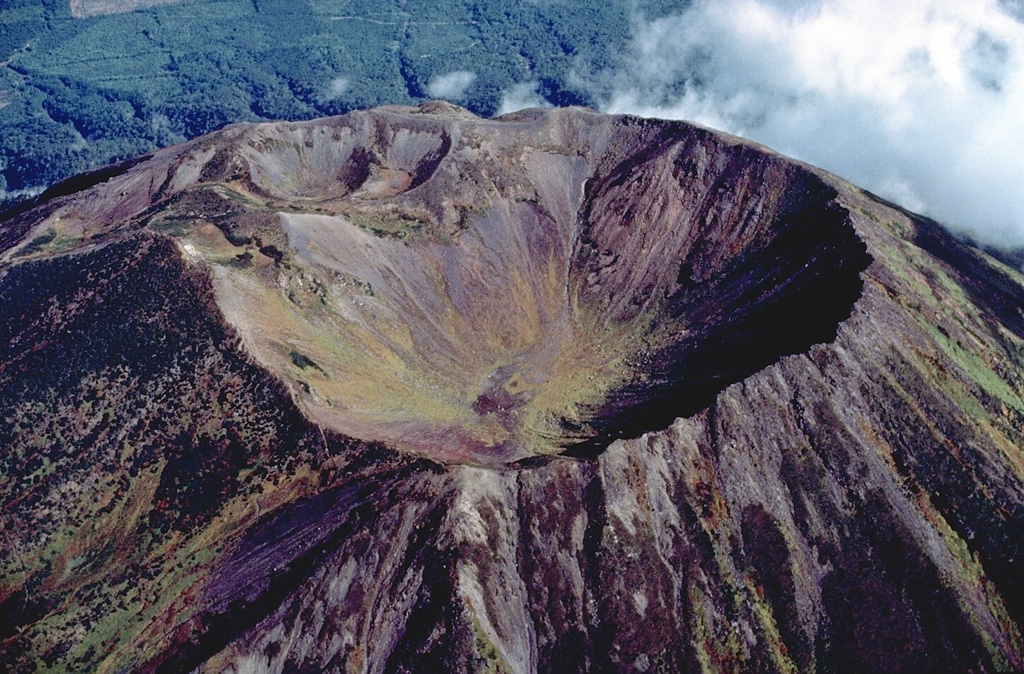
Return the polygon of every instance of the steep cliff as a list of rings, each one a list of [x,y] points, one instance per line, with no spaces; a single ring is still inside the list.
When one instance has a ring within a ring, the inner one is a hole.
[[[175,672],[402,671],[1006,671],[1024,667],[1024,276],[938,228],[829,176],[741,140],[683,124],[602,115],[579,109],[529,111],[487,121],[442,103],[415,108],[382,108],[309,123],[240,125],[59,186],[0,227],[0,505],[0,660],[12,669]]]

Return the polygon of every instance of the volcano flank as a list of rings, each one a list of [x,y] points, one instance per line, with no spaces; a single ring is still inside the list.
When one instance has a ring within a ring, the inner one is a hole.
[[[3,547],[0,589],[0,661],[27,672],[37,663],[102,671],[818,671],[950,671],[1024,669],[1024,453],[1024,278],[1017,270],[949,236],[936,224],[875,199],[838,179],[743,140],[689,125],[567,109],[529,110],[486,121],[446,103],[390,107],[308,122],[240,125],[57,185],[0,224],[0,428]]]

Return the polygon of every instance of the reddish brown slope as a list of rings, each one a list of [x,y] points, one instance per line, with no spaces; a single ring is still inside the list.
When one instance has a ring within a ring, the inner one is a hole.
[[[101,671],[357,671],[1004,670],[1022,668],[1024,441],[1024,291],[1020,274],[848,185],[735,139],[690,126],[561,110],[480,121],[444,104],[415,109],[384,109],[305,124],[234,127],[113,172],[106,182],[47,201],[9,221],[0,282],[4,303],[3,434],[4,628],[0,656],[14,668],[78,666]]]

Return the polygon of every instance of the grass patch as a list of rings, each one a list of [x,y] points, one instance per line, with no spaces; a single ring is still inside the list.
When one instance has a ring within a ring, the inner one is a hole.
[[[36,237],[18,253],[19,255],[26,256],[42,251],[45,247],[56,239],[57,233],[55,229],[50,229],[45,233]]]
[[[401,239],[411,234],[422,230],[424,226],[421,221],[405,214],[367,214],[357,213],[347,215],[350,222],[355,226],[370,232],[377,236]]]
[[[918,322],[930,335],[943,351],[967,376],[970,380],[976,384],[989,396],[999,400],[1011,408],[1024,413],[1024,402],[1008,383],[1004,380],[978,355],[966,349],[962,345],[936,326],[919,317]]]
[[[474,648],[475,654],[474,671],[483,674],[507,674],[512,671],[494,644],[486,634],[478,618],[474,617],[473,623],[474,633]]]

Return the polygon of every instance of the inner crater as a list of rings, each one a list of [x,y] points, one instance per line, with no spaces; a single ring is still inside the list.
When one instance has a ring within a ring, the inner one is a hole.
[[[442,460],[497,464],[539,455],[597,453],[618,437],[634,437],[701,410],[725,387],[788,355],[833,338],[861,291],[860,273],[870,260],[830,187],[806,169],[757,148],[682,124],[605,117],[576,110],[529,113],[499,120],[452,119],[399,112],[358,115],[301,125],[263,125],[240,137],[232,156],[174,199],[158,226],[173,227],[175,210],[190,213],[187,227],[176,229],[185,249],[213,265],[217,301],[253,356],[289,383],[307,415],[351,437],[377,441]]]

